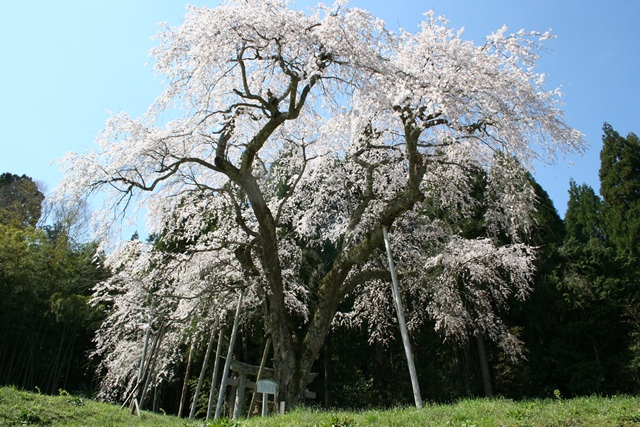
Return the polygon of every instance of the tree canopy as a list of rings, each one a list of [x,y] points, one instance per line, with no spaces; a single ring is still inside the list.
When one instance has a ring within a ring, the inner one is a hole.
[[[73,241],[68,231],[76,226],[76,218],[57,216],[53,225],[35,226],[40,222],[41,208],[44,196],[30,177],[4,173],[0,177],[0,295],[0,384],[10,384],[29,389],[37,387],[44,392],[57,392],[59,388],[90,389],[92,380],[86,360],[86,353],[91,346],[91,339],[101,320],[103,313],[100,308],[88,305],[92,285],[107,278],[105,272],[94,258],[97,245]]]
[[[603,125],[603,148],[600,155],[601,165],[599,173],[601,184],[600,192],[603,199],[603,212],[608,242],[619,252],[631,256],[636,260],[640,259],[640,141],[634,133],[630,133],[625,139],[608,124]]]
[[[0,223],[20,227],[35,227],[39,220],[42,212],[42,203],[44,200],[44,195],[40,190],[35,182],[29,177],[25,175],[19,176],[5,171],[0,177]]]
[[[149,210],[149,228],[164,242],[141,250],[139,241],[112,254],[112,262],[122,271],[134,270],[149,277],[149,284],[135,300],[150,300],[173,325],[197,312],[209,317],[226,307],[219,297],[245,287],[255,305],[263,310],[266,332],[273,340],[275,369],[282,399],[293,405],[301,400],[313,364],[332,325],[349,318],[352,311],[388,325],[387,268],[384,260],[382,226],[390,227],[405,293],[416,295],[424,303],[411,314],[415,328],[429,315],[447,338],[463,341],[479,332],[499,344],[507,354],[518,355],[519,342],[500,321],[499,308],[511,297],[523,298],[528,294],[534,250],[526,240],[536,197],[524,167],[535,160],[554,161],[556,154],[582,149],[582,135],[564,123],[559,90],[545,88],[544,75],[534,71],[541,44],[550,34],[520,31],[509,35],[505,26],[487,37],[481,46],[465,40],[442,19],[428,12],[418,32],[393,33],[371,13],[338,2],[331,7],[320,5],[307,14],[289,8],[284,0],[229,1],[213,9],[191,7],[180,27],[164,27],[151,54],[155,71],[166,78],[166,87],[144,117],[132,118],[124,112],[111,116],[97,142],[98,148],[85,154],[70,153],[62,160],[65,175],[56,196],[81,198],[99,190],[105,199],[100,220],[105,227],[130,206]],[[484,235],[465,238],[455,220],[474,213],[481,202],[485,229]],[[310,248],[324,260],[311,274],[300,274]],[[478,171],[485,177],[482,201],[475,197]],[[118,345],[119,331],[103,333],[110,345]],[[159,304],[158,294],[174,299],[174,304]],[[345,311],[341,305],[350,299],[354,304]],[[148,325],[149,317],[136,321]]]

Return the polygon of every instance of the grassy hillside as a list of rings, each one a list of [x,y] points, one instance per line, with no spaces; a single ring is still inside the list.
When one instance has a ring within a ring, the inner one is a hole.
[[[169,427],[180,426],[196,426],[195,422],[190,424],[178,418],[143,412],[141,417],[131,416],[129,411],[118,406],[94,401],[63,393],[59,396],[50,396],[20,391],[12,388],[0,388],[0,426],[93,426],[97,427],[106,426],[165,426]]]
[[[264,418],[254,418],[236,423],[223,420],[216,423],[192,422],[174,417],[148,413],[143,413],[141,417],[131,416],[127,410],[122,410],[117,406],[92,401],[64,394],[60,396],[47,396],[24,392],[9,388],[0,388],[0,426],[26,426],[30,425],[57,426],[133,426],[228,427],[233,426],[244,427],[307,426],[323,427],[394,426],[457,426],[461,427],[526,426],[601,426],[640,427],[640,398],[624,396],[609,398],[595,397],[564,400],[555,399],[514,402],[507,400],[467,400],[451,405],[432,405],[420,410],[409,408],[352,412],[332,412],[308,410],[298,410],[283,416],[276,416]]]

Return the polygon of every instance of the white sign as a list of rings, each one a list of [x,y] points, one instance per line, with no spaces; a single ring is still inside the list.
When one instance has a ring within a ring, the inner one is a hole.
[[[276,382],[271,380],[259,380],[257,383],[257,392],[260,393],[276,395],[278,390],[278,386]]]

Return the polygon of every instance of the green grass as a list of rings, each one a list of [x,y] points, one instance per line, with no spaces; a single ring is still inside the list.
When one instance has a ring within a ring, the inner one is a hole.
[[[141,417],[131,416],[129,409],[122,409],[118,406],[94,401],[62,392],[60,396],[50,396],[20,391],[13,388],[0,388],[0,426],[72,426],[76,427],[85,426],[97,427],[108,426],[172,426],[196,426],[196,423],[189,423],[175,417],[165,416],[146,412],[142,412]]]
[[[116,406],[80,398],[63,393],[59,396],[48,396],[25,392],[10,388],[0,388],[0,426],[116,426],[249,427],[301,426],[318,427],[416,426],[477,427],[499,426],[520,427],[532,426],[549,427],[585,426],[594,427],[603,426],[640,427],[640,398],[628,396],[533,400],[515,402],[505,399],[486,400],[482,399],[464,400],[452,405],[429,405],[422,409],[402,408],[348,412],[344,411],[296,410],[284,415],[231,422],[224,420],[213,423],[185,420],[174,417],[143,412],[141,417],[130,415],[129,411]]]

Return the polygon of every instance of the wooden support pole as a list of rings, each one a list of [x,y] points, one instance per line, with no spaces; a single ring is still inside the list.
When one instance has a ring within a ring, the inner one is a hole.
[[[225,391],[228,379],[229,371],[233,352],[233,348],[235,344],[237,333],[242,302],[244,294],[244,288],[241,288],[239,293],[237,307],[233,324],[230,341],[224,368],[223,371],[223,375],[220,388],[214,419],[220,418],[222,406],[224,399]]]
[[[268,355],[271,343],[271,337],[269,337],[266,343],[258,373],[256,379],[256,384],[262,377]],[[249,407],[247,418],[251,417],[257,400],[258,391],[254,389],[251,401]]]
[[[160,349],[161,343],[164,335],[165,329],[165,322],[163,321],[160,326],[158,333],[154,342],[150,356],[149,365],[147,368],[146,376],[146,380],[143,387],[142,392],[139,397],[139,405],[142,407],[146,398],[147,393],[151,382]]]
[[[151,322],[150,322],[146,329],[141,358],[138,375],[138,383],[142,382],[144,370],[144,368],[146,361],[146,356],[148,345],[151,329]]]
[[[218,377],[219,364],[221,357],[220,355],[224,329],[222,326],[220,329],[216,350],[216,358],[214,364],[211,384],[208,405],[206,417],[206,420],[210,420],[212,412],[216,386]]]
[[[138,417],[142,417],[141,416],[140,408],[138,403],[137,398],[134,398],[132,402],[133,406],[134,409]]]
[[[195,343],[195,336],[192,336],[190,348],[187,361],[186,370],[182,387],[181,396],[178,413],[178,417],[181,418],[183,413],[183,408],[184,410],[187,395],[188,391],[188,381],[190,373]]]
[[[215,332],[218,327],[217,320],[212,329],[209,341],[207,347],[203,363],[194,395],[192,403],[190,412],[189,419],[193,419],[195,415],[197,404],[197,402],[201,388],[208,365],[209,360],[213,344],[215,337]]]
[[[138,375],[138,379],[131,395],[137,395],[138,389],[142,384],[143,378],[143,373],[145,372],[146,356],[151,328],[151,323],[150,321],[145,333],[145,335],[140,363]],[[134,414],[136,407],[138,403],[137,401],[132,401],[131,406],[131,414]],[[123,408],[125,406],[128,399],[128,397],[123,404]]]
[[[410,342],[405,320],[402,302],[399,291],[397,277],[392,255],[391,247],[388,236],[388,230],[386,225],[383,225],[383,233],[390,271],[392,279],[392,287],[393,297],[398,319],[409,370],[413,391],[416,408],[422,408],[422,400],[415,366]]]
[[[233,419],[237,419],[243,417],[243,406],[246,387],[247,377],[246,373],[239,373],[238,384],[236,390],[236,397],[234,406],[233,411]]]

